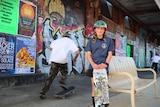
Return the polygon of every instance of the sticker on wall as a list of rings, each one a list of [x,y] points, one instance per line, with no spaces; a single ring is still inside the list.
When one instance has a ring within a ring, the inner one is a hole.
[[[36,5],[35,5],[30,2],[23,1],[21,0],[19,4],[19,17],[18,30],[18,34],[28,36],[33,36],[33,35],[36,31],[36,10],[37,12],[36,7],[37,9]]]

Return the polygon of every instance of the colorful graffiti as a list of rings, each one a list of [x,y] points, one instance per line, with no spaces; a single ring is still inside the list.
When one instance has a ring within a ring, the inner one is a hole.
[[[37,3],[40,10],[38,10],[38,19],[37,38],[37,62],[38,70],[41,72],[48,73],[50,67],[48,63],[49,61],[50,51],[49,47],[52,41],[53,41],[59,38],[63,37],[64,34],[70,36],[73,41],[74,41],[79,48],[81,52],[81,53],[78,58],[77,62],[75,66],[78,73],[80,73],[83,71],[84,51],[84,37],[83,33],[84,29],[84,12],[85,8],[82,1],[78,0],[43,0],[39,0],[40,3]],[[42,1],[44,2],[42,3],[41,1]]]
[[[147,32],[143,29],[140,29],[139,41],[138,54],[138,67],[140,68],[144,68],[146,65],[145,61],[146,63],[146,54],[145,50],[146,52],[145,47],[145,41],[147,36]]]

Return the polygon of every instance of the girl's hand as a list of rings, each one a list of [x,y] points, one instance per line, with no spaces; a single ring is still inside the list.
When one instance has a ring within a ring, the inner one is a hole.
[[[100,65],[99,63],[99,69],[103,69],[108,67],[107,66],[105,63],[101,63]]]
[[[99,65],[95,64],[93,64],[92,67],[94,69],[99,69]]]

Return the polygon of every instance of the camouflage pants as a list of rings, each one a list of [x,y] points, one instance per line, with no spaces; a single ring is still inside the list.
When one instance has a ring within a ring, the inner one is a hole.
[[[42,90],[43,93],[46,93],[49,89],[53,81],[57,75],[59,71],[61,72],[62,76],[60,82],[64,84],[65,84],[65,81],[67,78],[68,73],[67,68],[67,64],[61,64],[52,62],[51,65],[49,77],[48,77]]]

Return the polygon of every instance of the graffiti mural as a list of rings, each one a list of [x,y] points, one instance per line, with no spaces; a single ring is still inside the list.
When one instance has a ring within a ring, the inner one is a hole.
[[[147,32],[143,29],[140,29],[139,41],[138,54],[138,67],[143,68],[146,66],[146,65],[145,61],[146,63],[145,57],[146,59],[145,53],[146,55],[145,50],[145,41],[147,36]]]
[[[48,64],[49,60],[50,52],[49,47],[52,41],[53,41],[59,38],[63,37],[64,34],[70,36],[70,37],[76,44],[80,50],[80,54],[76,63],[74,66],[75,66],[78,73],[80,73],[83,71],[84,53],[84,37],[83,33],[84,29],[84,14],[85,7],[81,4],[85,4],[80,0],[38,0],[38,14],[37,42],[37,63],[38,71],[44,73],[49,73],[50,65]]]

